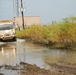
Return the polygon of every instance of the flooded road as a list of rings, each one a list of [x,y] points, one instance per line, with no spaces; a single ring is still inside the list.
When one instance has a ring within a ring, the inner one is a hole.
[[[40,67],[43,68],[47,67],[46,66],[46,62],[45,64],[44,58],[46,54],[46,49],[42,47],[29,43],[26,43],[25,40],[18,39],[17,42],[1,42],[0,49],[0,65],[12,65],[13,66],[20,63],[22,60],[22,62],[26,62],[31,64],[35,64]]]
[[[62,50],[52,49],[54,50],[50,49],[45,48],[47,47],[38,46],[34,44],[28,43],[24,40],[20,39],[17,39],[17,42],[0,42],[0,66],[3,65],[10,65],[14,66],[20,63],[21,61],[24,62],[31,64],[34,64],[40,67],[41,68],[45,68],[46,69],[50,68],[48,64],[46,63],[54,63],[63,62],[67,63],[76,64],[76,51],[66,50]],[[6,71],[0,70],[0,72],[4,72],[7,74],[5,75],[10,75],[10,72],[11,74],[10,70],[8,74],[8,71]],[[13,75],[13,71],[12,74],[11,75]]]

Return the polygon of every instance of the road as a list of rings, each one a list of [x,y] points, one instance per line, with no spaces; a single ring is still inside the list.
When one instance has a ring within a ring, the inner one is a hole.
[[[76,64],[75,66],[76,62],[76,51],[74,51],[60,50],[54,49],[54,50],[46,48],[47,47],[44,47],[33,44],[27,42],[23,39],[17,39],[17,41],[15,42],[0,42],[0,73],[1,73],[0,75],[4,74],[5,75],[76,75]]]

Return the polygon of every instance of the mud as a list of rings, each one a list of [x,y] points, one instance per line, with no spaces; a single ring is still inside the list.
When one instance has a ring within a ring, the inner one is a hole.
[[[0,66],[0,70],[1,68],[5,68],[7,70],[14,70],[19,72],[20,74],[18,75],[76,75],[76,64],[71,64],[61,63],[53,64],[55,63],[51,64],[53,63],[47,63],[49,64],[51,68],[48,70],[42,69],[44,68],[39,68],[38,66],[29,64],[27,63],[22,62],[18,65],[14,66],[8,65],[4,65]],[[0,75],[5,75],[1,73],[0,73]]]
[[[1,73],[0,73],[0,75],[5,75]]]
[[[76,64],[72,64],[63,62],[60,62],[56,63],[48,63],[53,71],[60,72],[61,72],[61,75],[76,75]],[[63,73],[65,74],[62,74]]]

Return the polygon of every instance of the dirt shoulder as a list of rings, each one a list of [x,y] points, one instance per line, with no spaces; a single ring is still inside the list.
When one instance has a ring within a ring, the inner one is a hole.
[[[49,64],[51,68],[48,70],[42,69],[35,65],[32,65],[27,63],[21,62],[20,65],[12,66],[8,65],[0,66],[0,68],[4,67],[5,69],[10,70],[17,70],[20,74],[18,75],[76,75],[76,65],[68,65],[70,64],[67,65],[63,64],[65,65],[61,64],[53,64],[47,63]],[[4,75],[2,74],[0,73],[0,75]]]
[[[60,63],[48,63],[53,71],[60,72],[61,72],[61,75],[76,75],[76,64],[72,64],[63,62],[58,62]]]

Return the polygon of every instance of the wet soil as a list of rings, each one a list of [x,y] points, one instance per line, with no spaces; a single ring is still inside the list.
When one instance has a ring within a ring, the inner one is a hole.
[[[1,73],[0,73],[0,75],[5,75]]]
[[[71,64],[61,63],[53,64],[55,63],[51,64],[53,63],[47,63],[49,64],[51,68],[47,70],[46,70],[42,68],[37,67],[39,66],[29,64],[27,63],[22,62],[18,65],[14,66],[8,65],[4,65],[0,66],[0,69],[4,67],[5,69],[10,70],[14,70],[19,72],[20,74],[18,75],[76,75],[76,64]],[[0,72],[0,75],[4,75],[5,74],[1,74]]]

